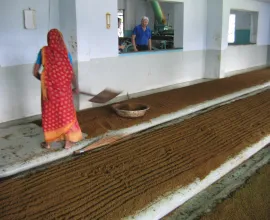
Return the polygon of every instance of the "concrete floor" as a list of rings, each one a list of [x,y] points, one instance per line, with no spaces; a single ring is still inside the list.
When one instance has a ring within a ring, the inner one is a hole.
[[[33,146],[37,146],[41,143],[44,138],[41,128],[34,124],[27,124],[25,125],[15,126],[4,129],[0,129],[0,144],[1,142],[0,148],[1,154],[0,167],[3,171],[7,166],[11,166],[17,163],[22,160],[28,160],[33,157],[37,157],[41,155],[48,153],[46,150],[38,147],[31,147]]]
[[[64,143],[53,143],[51,151],[40,147],[40,144],[44,139],[42,128],[34,124],[30,123],[29,124],[19,125],[0,129],[0,153],[0,174],[7,174],[12,175],[16,173],[21,170],[22,166],[26,165],[29,169],[37,166],[45,161],[56,160],[59,154],[64,155],[70,153],[69,150],[63,150]],[[84,133],[84,138],[86,135]]]

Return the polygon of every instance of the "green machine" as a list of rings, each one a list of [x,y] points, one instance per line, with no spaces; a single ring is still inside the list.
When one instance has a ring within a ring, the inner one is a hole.
[[[166,16],[165,16],[163,12],[160,4],[159,1],[155,0],[154,0],[150,1],[150,2],[154,12],[155,18],[154,31],[154,35],[174,35],[174,31],[171,27],[166,24],[167,22]]]
[[[156,48],[163,49],[170,49],[174,47],[174,43],[173,45],[174,39],[174,31],[172,27],[168,26],[166,17],[163,12],[162,8],[158,0],[151,0],[150,3],[153,9],[153,10],[155,17],[154,29],[152,33],[152,38],[153,44]]]

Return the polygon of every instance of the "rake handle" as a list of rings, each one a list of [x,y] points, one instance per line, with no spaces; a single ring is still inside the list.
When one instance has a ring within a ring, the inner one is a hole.
[[[82,92],[80,90],[80,94],[90,96],[95,96],[97,95],[92,93]]]

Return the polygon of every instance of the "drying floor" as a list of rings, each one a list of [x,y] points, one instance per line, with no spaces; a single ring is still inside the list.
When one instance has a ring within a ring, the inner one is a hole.
[[[74,159],[61,164],[52,166],[45,170],[21,178],[4,180],[0,184],[0,219],[92,219],[118,219],[132,214],[136,211],[141,209],[159,197],[180,187],[189,184],[197,178],[203,178],[231,157],[270,134],[270,89],[259,94],[222,106],[210,111],[186,120],[180,123],[141,134],[123,142],[108,146],[97,151],[90,152]],[[199,89],[192,94],[186,95],[192,97],[200,97],[209,86]],[[174,110],[168,98],[162,108]],[[220,86],[216,86],[211,94],[219,92]],[[257,73],[270,77],[269,71]],[[186,97],[183,93],[177,103],[181,100]],[[260,81],[264,81],[262,76]]]
[[[94,137],[105,133],[109,130],[116,130],[129,127],[144,122],[146,122],[161,115],[171,113],[192,105],[198,104],[205,101],[210,100],[244,89],[270,81],[270,68],[269,68],[227,78],[210,81],[182,88],[150,95],[129,100],[129,103],[140,103],[149,105],[151,107],[146,116],[139,119],[126,119],[118,117],[112,110],[111,106],[108,106],[85,110],[78,112],[78,119],[84,133],[88,133],[88,137]]]
[[[210,100],[242,90],[247,88],[265,83],[270,81],[270,68],[267,69],[259,70],[227,78],[210,81],[186,87],[158,93],[129,100],[128,103],[140,103],[149,105],[151,107],[146,116],[138,119],[127,119],[118,117],[113,111],[110,105],[102,107],[90,109],[78,112],[78,119],[83,132],[87,134],[89,138],[98,136],[105,133],[109,130],[116,130],[128,127],[145,122],[162,115],[178,111],[192,105],[198,104],[205,101]],[[36,121],[35,124],[41,125],[41,121]]]

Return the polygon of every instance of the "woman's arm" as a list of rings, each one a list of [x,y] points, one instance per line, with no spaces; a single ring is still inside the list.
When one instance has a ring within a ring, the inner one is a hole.
[[[75,92],[77,95],[79,92],[79,88],[78,83],[75,72],[73,67],[73,63],[72,54],[71,56],[70,52],[68,52],[68,56],[71,66],[72,64],[73,76],[72,80],[73,92]]]
[[[41,74],[39,72],[40,66],[41,68],[42,60],[42,54],[41,49],[38,54],[36,62],[33,69],[33,75],[39,80],[41,80]]]
[[[41,73],[40,75],[39,70],[41,65],[39,64],[35,64],[33,70],[33,74],[39,81],[41,78]]]
[[[75,72],[74,71],[73,69],[73,78],[72,78],[73,92],[76,92],[74,93],[79,94],[79,87]]]
[[[72,84],[75,90],[75,88],[78,88],[78,85],[75,73],[73,70],[73,75]]]

